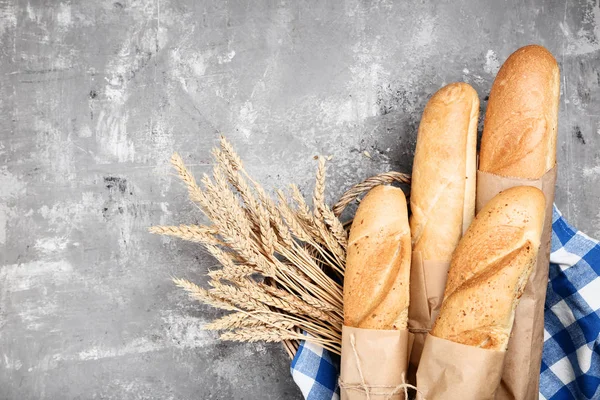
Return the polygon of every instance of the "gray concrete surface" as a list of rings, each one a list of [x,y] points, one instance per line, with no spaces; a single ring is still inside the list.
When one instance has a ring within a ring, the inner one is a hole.
[[[183,0],[129,1],[0,1],[0,399],[301,399],[289,375],[287,356],[278,345],[221,344],[214,335],[198,328],[218,313],[191,302],[168,281],[171,274],[198,280],[214,262],[198,246],[151,236],[145,230],[149,225],[202,220],[168,166],[169,155],[177,149],[199,175],[210,168],[209,149],[217,143],[218,132],[224,132],[240,151],[251,173],[272,189],[294,181],[309,191],[315,168],[314,154],[330,155],[328,200],[332,201],[350,185],[370,175],[393,169],[409,172],[418,122],[427,98],[445,82],[469,81],[481,95],[483,111],[493,78],[503,60],[518,47],[530,43],[544,44],[557,56],[562,72],[557,202],[568,219],[590,235],[600,236],[600,7],[593,1],[376,1],[205,1]]]

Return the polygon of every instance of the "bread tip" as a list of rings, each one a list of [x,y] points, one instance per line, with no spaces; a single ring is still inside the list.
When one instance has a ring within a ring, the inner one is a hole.
[[[515,56],[526,56],[534,58],[534,61],[538,62],[544,59],[549,62],[556,65],[558,68],[558,64],[553,54],[545,47],[541,45],[537,44],[531,44],[522,47],[516,50],[510,57]]]

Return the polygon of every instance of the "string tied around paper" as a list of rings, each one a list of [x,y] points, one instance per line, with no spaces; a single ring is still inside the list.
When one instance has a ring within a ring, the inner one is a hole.
[[[408,328],[409,332],[414,333],[429,333],[431,330],[431,328],[410,328],[410,327]]]
[[[356,346],[355,335],[351,333],[350,337],[350,341],[355,359],[356,365],[361,381],[358,383],[347,383],[342,381],[341,379],[338,381],[340,389],[350,391],[350,390],[360,392],[365,394],[367,400],[371,400],[373,396],[384,396],[383,400],[391,400],[393,396],[397,395],[403,392],[405,396],[405,399],[408,399],[408,389],[414,389],[420,396],[420,400],[426,400],[422,392],[415,386],[405,382],[404,372],[401,377],[402,383],[398,385],[371,385],[367,384],[363,374],[362,367]]]

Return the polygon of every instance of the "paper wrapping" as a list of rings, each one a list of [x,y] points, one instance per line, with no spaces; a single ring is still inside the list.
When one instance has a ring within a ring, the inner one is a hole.
[[[374,400],[379,399],[404,400],[404,391],[400,390],[398,394],[392,396],[388,395],[398,386],[404,383],[407,369],[409,341],[407,330],[377,330],[356,328],[343,326],[342,331],[342,346],[340,380],[342,384],[340,389],[342,400],[362,400],[368,398],[364,390],[358,387],[362,384],[361,371],[366,385],[370,387],[369,398]],[[356,388],[346,388],[342,386],[351,386]],[[354,349],[351,343],[354,337]]]
[[[497,400],[534,400],[539,398],[539,379],[543,346],[544,314],[544,305],[548,280],[550,245],[552,231],[552,215],[557,168],[555,166],[540,179],[536,180],[503,177],[481,171],[477,171],[477,201],[476,205],[477,213],[492,198],[501,191],[516,186],[533,186],[542,190],[546,200],[545,221],[537,260],[516,310],[516,315],[511,337],[509,341],[502,379],[496,396]]]
[[[440,310],[443,298],[450,262],[427,260],[423,260],[421,252],[412,252],[410,284],[410,297],[408,321],[408,325],[409,331],[413,337],[413,343],[411,348],[408,375],[408,382],[414,384],[415,382],[415,376],[427,334],[431,328]]]
[[[483,349],[456,343],[427,334],[421,359],[417,373],[418,400],[494,400],[495,392],[501,380],[503,362],[506,352],[502,351]]]

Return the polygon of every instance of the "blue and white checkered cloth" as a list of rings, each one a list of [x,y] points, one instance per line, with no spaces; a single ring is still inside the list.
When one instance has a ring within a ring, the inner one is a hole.
[[[552,400],[581,399],[600,399],[600,391],[600,246],[599,242],[574,229],[564,219],[555,207],[553,218],[553,230],[549,280],[545,309],[545,334],[540,386],[540,399]]]
[[[303,340],[293,360],[291,366],[292,377],[302,392],[306,400],[340,400],[338,382],[340,357],[330,352],[315,344]]]
[[[558,210],[554,207],[553,220],[553,229],[549,279],[545,311],[545,332],[540,384],[540,399],[549,400],[577,400],[600,399],[600,243],[571,227],[564,219]],[[291,372],[294,380],[301,390],[306,400],[339,400],[339,390],[337,383],[339,371],[339,357],[335,356],[316,345],[304,342],[300,347],[291,365]]]

